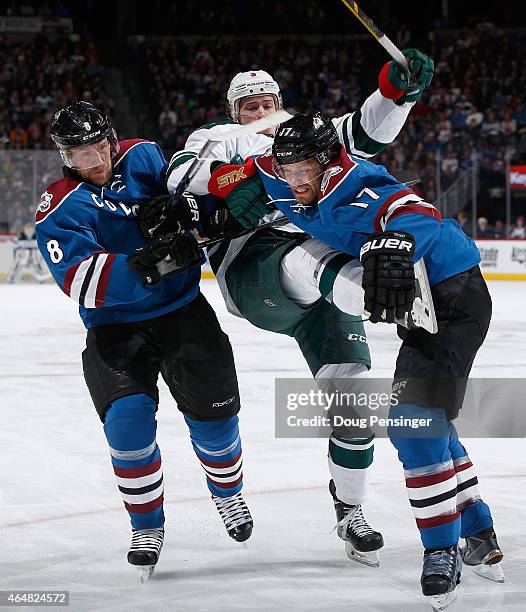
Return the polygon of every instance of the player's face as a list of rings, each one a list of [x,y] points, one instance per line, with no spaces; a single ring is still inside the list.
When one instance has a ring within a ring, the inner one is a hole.
[[[315,159],[311,159],[293,164],[288,164],[280,166],[280,175],[290,186],[298,203],[307,206],[311,206],[317,203],[320,192],[321,184],[324,172],[322,165]]]
[[[272,95],[258,95],[244,98],[240,101],[239,112],[240,118],[239,120],[242,125],[246,125],[258,119],[260,119],[276,111],[276,98]],[[273,137],[276,127],[271,127],[259,132]]]
[[[111,177],[112,173],[112,165],[110,144],[106,138],[102,141],[90,146],[71,151],[73,166],[81,178],[87,182],[99,186],[106,184]]]

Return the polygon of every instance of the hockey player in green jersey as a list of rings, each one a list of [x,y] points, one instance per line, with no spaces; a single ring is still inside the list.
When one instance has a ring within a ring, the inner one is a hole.
[[[242,237],[224,241],[210,250],[208,254],[229,311],[261,328],[294,337],[318,385],[325,390],[333,379],[348,380],[346,391],[355,390],[370,369],[370,356],[365,332],[361,318],[346,313],[356,311],[356,294],[350,293],[349,288],[360,284],[361,269],[354,258],[340,253],[305,234],[290,223],[273,230],[256,230]],[[366,99],[360,109],[333,120],[341,143],[354,155],[368,159],[382,150],[396,138],[414,104],[432,79],[433,61],[416,50],[410,49],[404,52],[411,65],[414,77],[410,86],[401,78],[402,68],[394,62],[389,62],[380,72],[378,89]],[[368,471],[373,459],[373,435],[369,430],[359,437],[343,437],[334,431],[330,437],[328,458],[331,477],[329,489],[333,498],[338,522],[337,534],[344,540],[348,557],[374,567],[379,564],[378,550],[383,546],[383,537],[366,523],[361,506],[366,498]],[[282,108],[280,88],[269,74],[259,69],[237,74],[233,79],[227,94],[230,120],[201,127],[190,135],[184,149],[172,157],[167,174],[168,191],[173,193],[193,160],[210,136],[232,130],[232,123],[247,124]],[[156,233],[197,227],[208,213],[203,201],[184,196],[176,203],[161,195],[141,210],[140,219],[145,234],[157,226]],[[211,172],[219,163],[244,161],[248,156],[266,152],[272,147],[274,129],[261,133],[229,140],[214,149],[209,162],[205,163],[190,185],[190,191],[198,196],[207,194]],[[210,224],[221,233],[229,226],[219,210]],[[261,211],[247,209],[235,215],[240,222],[250,228],[251,216]],[[264,221],[274,220],[282,214],[266,208],[266,197],[262,195],[260,205],[268,214]]]

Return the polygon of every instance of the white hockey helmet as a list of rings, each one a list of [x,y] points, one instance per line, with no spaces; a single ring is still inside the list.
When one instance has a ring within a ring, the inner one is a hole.
[[[261,70],[253,70],[246,72],[241,72],[235,75],[231,82],[227,93],[228,111],[231,117],[234,121],[239,122],[239,104],[242,98],[252,96],[269,94],[275,96],[276,100],[276,110],[281,110],[283,106],[282,102],[282,98],[279,86],[268,72]]]

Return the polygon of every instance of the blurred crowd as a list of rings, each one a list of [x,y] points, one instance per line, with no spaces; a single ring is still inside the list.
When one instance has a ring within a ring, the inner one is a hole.
[[[6,231],[6,227],[15,232],[28,220],[33,218],[35,204],[48,181],[52,168],[58,179],[60,172],[60,164],[49,136],[50,122],[57,109],[80,97],[104,108],[111,114],[113,110],[113,102],[105,93],[105,86],[96,48],[93,42],[72,42],[62,39],[52,42],[39,35],[32,42],[7,43],[5,39],[0,39],[0,215],[1,231]]]
[[[506,225],[502,219],[496,218],[493,224],[490,224],[487,217],[481,216],[476,219],[476,224],[474,229],[470,215],[465,211],[461,211],[456,216],[457,221],[468,236],[474,236],[473,228],[475,231],[477,239],[501,239],[505,238],[522,239],[526,239],[526,219],[524,215],[518,215],[510,228],[509,236],[508,237]]]
[[[463,170],[471,168],[474,151],[482,175],[501,175],[500,183],[504,185],[505,150],[516,151],[526,132],[526,61],[521,51],[526,39],[525,31],[506,32],[490,29],[481,32],[447,33],[435,33],[429,53],[435,60],[436,67],[432,86],[413,110],[396,147],[390,148],[377,159],[393,170],[403,168],[412,171],[423,179],[425,196],[432,201],[437,197],[437,165],[440,169],[441,191],[446,190]]]
[[[502,31],[485,22],[480,28],[464,32],[434,31],[427,40],[415,41],[407,28],[397,29],[396,40],[401,47],[416,46],[436,60],[434,81],[413,110],[398,140],[375,160],[394,172],[404,169],[422,180],[417,187],[428,200],[434,201],[466,171],[471,168],[475,151],[481,185],[504,185],[505,151],[520,151],[526,128],[526,60],[521,52],[526,36],[523,30]],[[132,47],[129,60],[140,75],[146,91],[157,133],[140,135],[156,138],[168,155],[183,147],[189,133],[201,125],[225,118],[226,92],[232,76],[241,71],[256,68],[268,70],[280,84],[285,105],[303,111],[318,108],[333,118],[356,109],[377,86],[377,74],[387,59],[384,50],[368,37],[362,39],[312,39],[290,38],[273,41],[216,37],[188,43],[177,37],[158,42],[148,38]],[[41,149],[53,149],[48,134],[49,123],[56,109],[79,97],[104,108],[110,115],[119,114],[106,90],[99,46],[88,39],[78,42],[61,38],[54,43],[39,35],[31,42],[10,43],[0,40],[0,222],[12,229],[33,215],[35,193],[39,194],[51,172],[60,172],[55,156]],[[480,205],[476,226],[477,232],[501,234],[504,220],[501,189],[500,207]],[[195,7],[166,2],[165,9],[178,11],[181,19],[191,18]],[[1,149],[32,150],[34,154],[20,153],[18,164]],[[302,10],[325,12],[331,11],[317,2],[306,2]],[[512,209],[517,238],[523,230],[518,217],[525,210]],[[256,1],[238,9],[249,14],[260,1]],[[199,11],[212,11],[209,1],[199,4]],[[30,4],[36,12],[51,5]],[[60,4],[54,3],[52,10],[60,12]],[[471,221],[462,225],[471,233]]]
[[[52,43],[43,36],[38,36],[30,43],[7,43],[5,39],[0,39],[0,149],[38,149],[51,147],[48,131],[50,121],[57,108],[69,103],[78,97],[103,107],[111,113],[113,109],[113,102],[104,92],[105,86],[96,48],[93,42],[78,43],[62,39]]]
[[[375,160],[395,172],[403,169],[422,179],[418,189],[432,202],[453,184],[460,174],[471,168],[475,151],[480,177],[504,185],[505,152],[517,148],[526,131],[526,61],[521,51],[526,41],[525,31],[500,31],[487,22],[479,31],[461,32],[435,32],[422,50],[435,59],[436,68],[433,83],[414,108],[398,140]],[[145,43],[136,50],[149,88],[152,111],[157,117],[159,142],[169,151],[182,148],[189,133],[196,127],[225,117],[225,93],[231,78],[237,71],[259,68],[269,71],[279,83],[283,93],[284,104],[300,111],[317,108],[334,118],[359,107],[367,95],[375,89],[378,72],[385,60],[380,48],[370,41],[328,40],[308,44],[300,39],[281,40],[269,45],[256,39],[249,45],[235,40],[213,39],[189,45],[175,40],[155,44]],[[411,47],[411,35],[406,31],[404,44]],[[497,221],[498,213],[493,213],[492,224]],[[437,186],[437,172],[441,182]]]

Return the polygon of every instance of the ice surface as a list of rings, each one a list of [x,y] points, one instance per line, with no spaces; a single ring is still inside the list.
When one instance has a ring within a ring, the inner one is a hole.
[[[0,492],[0,589],[70,590],[72,611],[135,611],[318,610],[417,611],[430,609],[420,594],[421,547],[404,488],[401,469],[393,449],[387,440],[377,440],[369,498],[363,509],[373,527],[383,532],[385,542],[379,570],[361,566],[346,559],[343,544],[333,532],[334,514],[327,488],[326,441],[316,439],[276,440],[274,434],[274,378],[280,376],[308,376],[308,370],[293,339],[262,331],[226,313],[215,281],[203,281],[203,289],[233,343],[243,404],[241,421],[244,449],[245,495],[255,520],[254,534],[245,547],[229,539],[208,494],[201,468],[194,456],[182,418],[161,382],[158,439],[163,455],[166,495],[166,540],[157,571],[150,583],[138,586],[133,568],[125,560],[130,534],[127,516],[116,488],[104,435],[83,381],[80,359],[85,333],[74,304],[53,285],[0,285],[0,408],[2,430]],[[484,581],[465,568],[456,610],[526,611],[526,443],[524,439],[476,440],[465,443],[478,470],[483,496],[491,503],[504,558],[505,585]],[[526,327],[524,323],[526,283],[494,282],[490,286],[494,302],[494,318],[488,338],[476,359],[473,375],[488,377],[526,377]],[[367,326],[377,376],[391,376],[399,342],[391,325]]]

